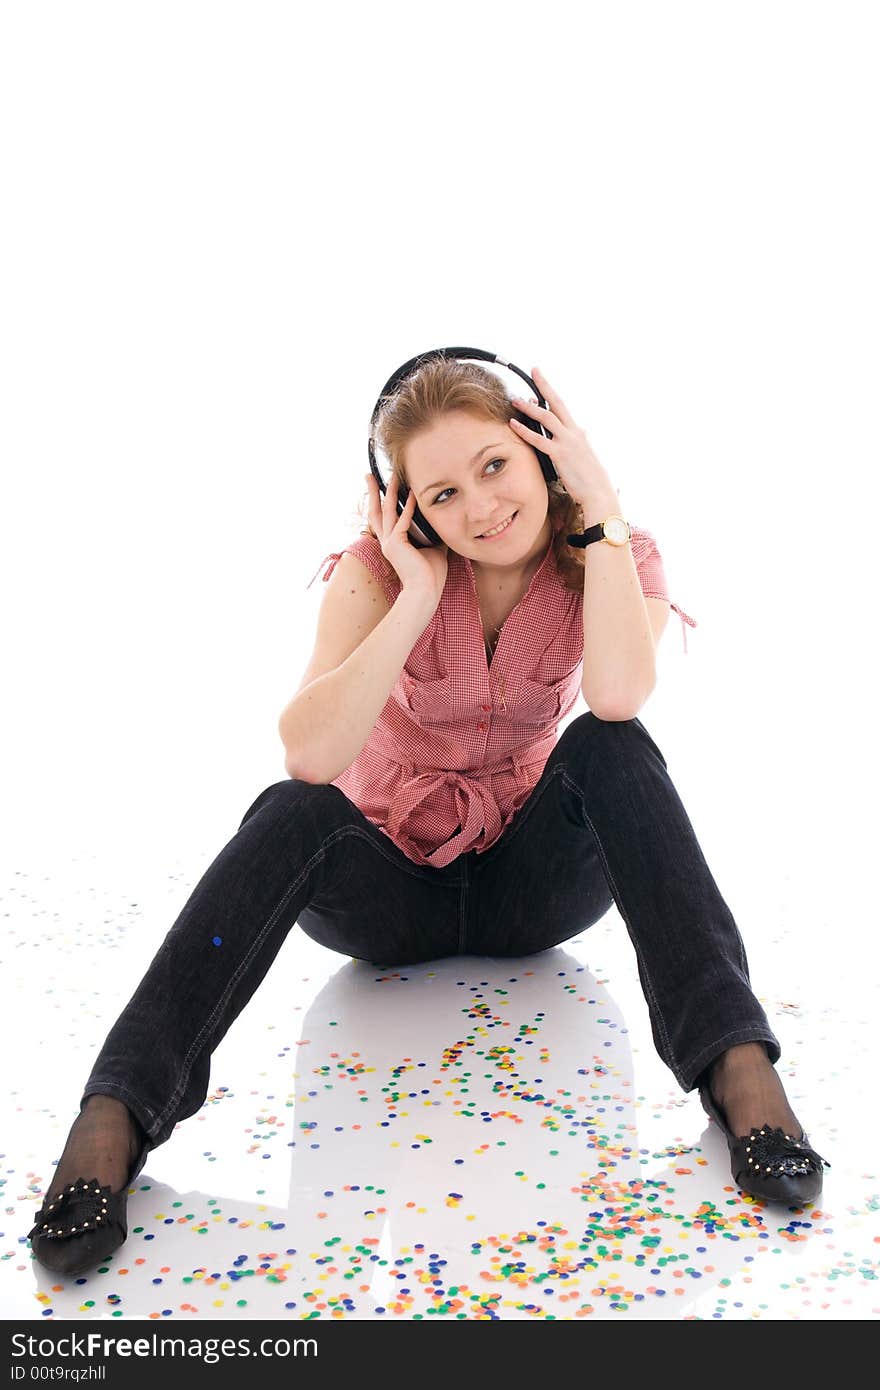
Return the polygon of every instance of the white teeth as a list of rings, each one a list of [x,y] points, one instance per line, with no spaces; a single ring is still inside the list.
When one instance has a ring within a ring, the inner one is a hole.
[[[497,527],[485,533],[481,533],[481,538],[491,536],[499,533],[505,529],[511,524],[513,518],[512,514],[506,521]]]

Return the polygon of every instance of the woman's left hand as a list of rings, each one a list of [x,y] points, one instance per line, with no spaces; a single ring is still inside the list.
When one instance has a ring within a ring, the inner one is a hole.
[[[546,453],[550,458],[568,494],[586,510],[593,502],[604,503],[612,496],[616,498],[617,494],[605,470],[596,457],[588,441],[584,430],[577,425],[564,403],[538,368],[533,367],[532,377],[541,394],[547,400],[547,408],[540,407],[533,399],[511,397],[517,408],[544,426],[552,438],[542,436],[514,418],[508,422],[519,439]]]

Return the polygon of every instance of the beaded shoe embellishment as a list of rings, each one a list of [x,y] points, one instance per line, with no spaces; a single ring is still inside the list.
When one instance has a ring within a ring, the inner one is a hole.
[[[739,1141],[744,1143],[748,1163],[757,1175],[776,1177],[795,1177],[814,1172],[820,1172],[823,1165],[830,1168],[830,1164],[804,1140],[798,1141],[787,1135],[779,1128],[765,1126],[759,1130],[753,1129],[749,1135]]]
[[[79,1177],[75,1183],[68,1186],[50,1203],[44,1205],[36,1215],[35,1224],[27,1236],[32,1239],[37,1236],[49,1239],[57,1239],[100,1229],[108,1220],[107,1201],[111,1190],[109,1185],[101,1187],[95,1178],[88,1182]]]

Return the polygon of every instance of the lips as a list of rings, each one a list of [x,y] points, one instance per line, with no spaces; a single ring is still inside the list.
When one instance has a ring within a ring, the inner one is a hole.
[[[518,513],[516,511],[506,519],[506,523],[503,527],[501,531],[495,531],[495,528],[490,528],[494,534],[488,537],[486,533],[482,533],[475,538],[480,539],[488,538],[491,539],[501,535],[505,531],[507,530]]]

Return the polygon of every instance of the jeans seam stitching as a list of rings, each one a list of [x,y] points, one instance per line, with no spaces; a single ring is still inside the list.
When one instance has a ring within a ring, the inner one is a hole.
[[[227,1002],[233,989],[247,969],[289,899],[312,868],[324,855],[326,848],[338,839],[357,832],[349,827],[341,827],[325,839],[285,893],[230,979],[225,990],[206,1020],[183,1061],[181,1075],[169,1101],[154,1122],[153,1128],[158,1131],[183,1094],[196,1056],[201,1052],[204,1038]]]
[[[668,1063],[679,1084],[684,1088],[683,1076],[678,1067],[670,1042],[667,1027],[656,997],[651,977],[626,912],[622,904],[622,898],[609,865],[599,836],[587,812],[582,790],[567,774],[563,765],[561,769],[563,781],[580,800],[583,815],[595,838],[599,854],[610,884],[614,893],[618,908],[627,926],[629,935],[642,968],[648,994],[656,1012],[660,1029],[670,1062]]]
[[[406,865],[400,865],[397,860],[382,847],[375,842],[369,834],[359,827],[346,827],[346,833],[358,836],[376,849],[378,853],[396,868],[400,869],[416,878],[423,879],[424,875],[419,872],[419,868],[408,861]]]

